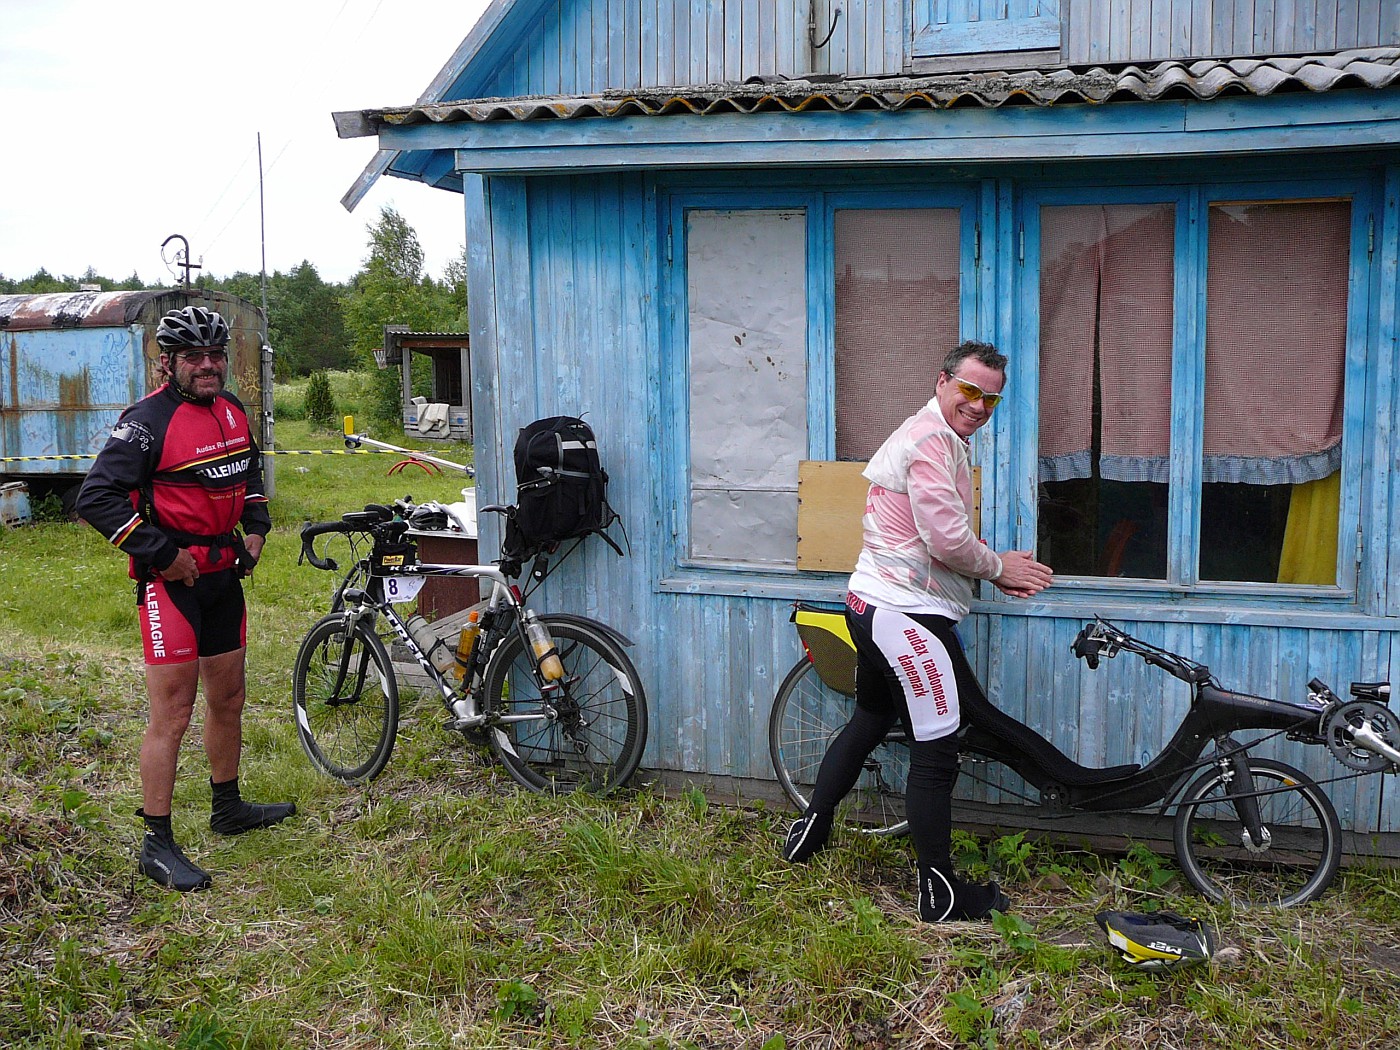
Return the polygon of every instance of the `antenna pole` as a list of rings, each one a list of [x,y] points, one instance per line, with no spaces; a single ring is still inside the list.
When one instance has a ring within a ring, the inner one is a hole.
[[[260,222],[261,262],[261,302],[264,318],[268,316],[267,291],[266,253],[265,220],[265,205],[261,135],[258,131],[257,136],[258,170],[259,174]],[[264,331],[264,342],[268,334]]]

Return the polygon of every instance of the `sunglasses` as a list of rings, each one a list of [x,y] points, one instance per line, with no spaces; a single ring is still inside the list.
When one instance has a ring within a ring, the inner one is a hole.
[[[207,359],[212,363],[217,364],[225,362],[228,356],[226,349],[213,348],[205,350],[194,350],[175,353],[173,357],[187,364],[197,364]]]
[[[978,385],[949,373],[945,373],[956,386],[961,394],[970,402],[982,401],[989,412],[993,410],[1003,399],[1003,394],[986,392]]]

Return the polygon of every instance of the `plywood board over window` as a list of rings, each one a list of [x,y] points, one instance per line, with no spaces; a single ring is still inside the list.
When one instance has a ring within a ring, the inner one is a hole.
[[[862,474],[867,464],[863,462],[803,460],[799,463],[798,486],[798,518],[797,567],[799,571],[848,573],[853,570],[862,545],[862,523],[869,484]],[[972,527],[980,535],[980,507],[981,485],[980,468],[972,470],[973,490]]]

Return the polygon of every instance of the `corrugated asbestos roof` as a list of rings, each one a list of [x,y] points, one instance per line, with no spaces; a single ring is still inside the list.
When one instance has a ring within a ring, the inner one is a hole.
[[[132,322],[149,301],[167,292],[146,290],[111,292],[64,292],[56,293],[0,295],[0,329],[31,330],[50,328],[124,326]]]
[[[1172,99],[1207,100],[1230,95],[1265,96],[1280,92],[1323,92],[1344,88],[1387,88],[1400,83],[1400,48],[1386,47],[1312,56],[1168,61],[1149,66],[1094,67],[861,78],[754,79],[741,83],[606,92],[599,95],[575,97],[536,96],[420,104],[411,107],[335,114],[342,138],[375,134],[381,125],[649,116],[869,110],[940,109],[959,106],[1050,105]]]
[[[191,303],[226,309],[243,301],[229,293],[196,288],[188,289],[175,288],[97,292],[89,291],[0,295],[0,330],[19,331],[59,328],[123,327],[137,322],[148,307],[157,310],[178,308]]]

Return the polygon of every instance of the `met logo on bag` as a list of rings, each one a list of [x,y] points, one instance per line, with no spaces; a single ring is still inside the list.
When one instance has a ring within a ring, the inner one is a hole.
[[[602,468],[593,429],[577,417],[557,416],[538,420],[521,429],[514,450],[517,491],[516,512],[508,522],[503,551],[510,558],[522,561],[538,553],[551,551],[563,540],[603,533],[618,517],[606,500],[607,472]],[[604,534],[604,538],[621,554],[621,549]]]

